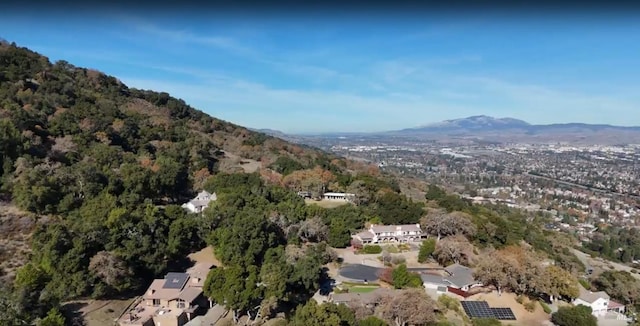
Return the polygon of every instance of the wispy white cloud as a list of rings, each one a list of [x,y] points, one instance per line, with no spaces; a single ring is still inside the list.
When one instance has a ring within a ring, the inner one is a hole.
[[[292,130],[291,123],[281,117],[290,117],[293,112],[303,113],[310,118],[314,116],[315,123],[300,127],[306,130],[312,125],[319,130],[381,130],[408,127],[449,118],[482,113],[522,118],[534,123],[558,122],[558,112],[563,112],[567,116],[580,116],[584,122],[599,123],[616,111],[621,115],[618,124],[625,125],[624,112],[632,112],[635,103],[625,98],[615,98],[603,95],[570,92],[534,84],[517,83],[491,78],[440,73],[436,76],[426,77],[419,74],[410,79],[417,83],[433,78],[430,82],[439,86],[428,90],[420,91],[415,88],[392,87],[388,80],[383,81],[388,88],[375,95],[359,93],[355,85],[352,90],[333,91],[321,89],[308,90],[276,88],[248,80],[227,79],[199,84],[130,79],[132,84],[169,91],[190,101],[204,110],[222,118],[256,127],[270,127],[299,132],[303,130]],[[352,125],[356,116],[367,117],[365,125]],[[340,76],[330,73],[331,77]]]
[[[521,81],[496,77],[487,77],[474,70],[473,66],[484,62],[485,58],[478,54],[462,54],[447,56],[419,56],[381,60],[370,57],[357,71],[349,67],[318,63],[323,55],[331,55],[330,49],[323,48],[313,57],[279,55],[265,51],[258,51],[248,44],[258,47],[250,41],[221,35],[201,35],[188,30],[160,27],[138,19],[123,20],[147,36],[174,42],[201,45],[223,50],[262,66],[265,72],[273,73],[274,78],[285,78],[290,84],[296,82],[286,78],[293,76],[315,85],[305,89],[301,87],[269,86],[269,81],[253,79],[247,71],[241,79],[236,72],[184,66],[145,62],[137,62],[140,66],[194,77],[194,82],[183,82],[143,79],[138,76],[122,79],[133,86],[167,91],[218,117],[254,127],[267,127],[298,132],[285,117],[303,115],[314,122],[300,128],[334,129],[379,130],[409,127],[439,120],[473,114],[501,114],[540,123],[557,121],[559,111],[568,116],[581,116],[585,122],[597,122],[605,116],[605,111],[630,112],[636,104],[631,93],[612,95],[572,91],[532,81],[523,76]],[[354,116],[367,116],[367,125],[354,125]],[[459,73],[458,65],[465,65],[467,73]],[[429,35],[415,35],[415,37],[429,37]],[[625,124],[622,117],[619,124]]]
[[[557,109],[563,107],[570,110],[580,110],[584,108],[596,109],[627,110],[631,109],[637,106],[636,104],[628,101],[627,99],[594,93],[587,94],[579,92],[559,89],[537,84],[508,82],[500,79],[485,77],[477,77],[457,76],[454,80],[476,86],[479,90],[503,95],[503,96],[529,105],[526,106],[548,106],[553,109]]]
[[[120,23],[130,27],[139,32],[170,42],[198,44],[204,46],[209,46],[229,51],[239,55],[255,57],[257,54],[249,47],[243,46],[235,39],[227,36],[213,35],[209,35],[205,36],[194,33],[186,29],[172,29],[160,26],[149,21],[136,16],[121,13],[114,15]]]

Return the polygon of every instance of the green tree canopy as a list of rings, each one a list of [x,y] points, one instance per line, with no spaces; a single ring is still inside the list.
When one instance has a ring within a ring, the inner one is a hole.
[[[577,325],[586,326],[597,326],[597,319],[592,314],[592,310],[590,307],[582,305],[576,305],[578,306],[570,307],[564,306],[559,308],[558,311],[554,312],[551,317],[551,321],[556,325],[561,326],[573,326]]]

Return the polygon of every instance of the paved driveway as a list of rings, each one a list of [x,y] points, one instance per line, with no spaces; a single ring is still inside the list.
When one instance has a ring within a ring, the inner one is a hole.
[[[359,282],[372,282],[378,280],[378,273],[380,268],[359,264],[355,264],[351,265],[347,265],[343,267],[339,270],[339,275],[349,280]]]
[[[628,325],[627,319],[624,315],[613,312],[610,312],[606,314],[606,315],[598,317],[598,325],[601,326],[623,326]]]
[[[337,254],[338,252],[339,257],[343,259],[343,264],[359,264],[366,265],[374,267],[383,267],[382,262],[378,258],[381,254],[355,254],[353,249],[348,248],[344,249],[336,249]]]

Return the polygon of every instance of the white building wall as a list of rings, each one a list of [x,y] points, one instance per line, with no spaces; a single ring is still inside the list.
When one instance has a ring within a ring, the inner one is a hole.
[[[595,316],[600,316],[606,314],[608,307],[608,300],[602,298],[598,299],[592,303],[587,302],[578,298],[574,300],[573,304],[576,305],[583,305],[588,306],[592,308],[592,314]]]
[[[438,286],[437,284],[429,283],[423,283],[423,284],[426,289],[430,289],[437,290]]]

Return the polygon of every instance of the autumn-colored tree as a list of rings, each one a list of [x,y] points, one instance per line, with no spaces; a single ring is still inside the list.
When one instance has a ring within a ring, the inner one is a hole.
[[[436,244],[436,248],[433,252],[434,257],[440,264],[445,265],[451,263],[467,264],[472,261],[474,257],[473,250],[473,246],[463,235],[455,235],[443,239]]]
[[[376,315],[389,323],[397,326],[414,325],[425,325],[436,321],[435,307],[438,305],[425,293],[423,289],[408,289],[394,295],[387,295],[381,297],[375,311]]]
[[[372,306],[363,302],[358,297],[357,299],[349,301],[347,305],[354,313],[357,320],[361,320],[364,319],[369,316],[373,316],[374,310]]]
[[[283,180],[283,176],[279,173],[269,169],[263,168],[262,167],[259,171],[261,178],[268,184],[274,185],[278,185],[278,186],[282,185]]]
[[[551,265],[544,268],[544,274],[542,278],[543,284],[540,291],[549,295],[552,301],[557,297],[563,297],[573,299],[579,296],[579,284],[576,278],[569,272],[559,267]]]
[[[201,169],[194,172],[193,179],[193,187],[196,189],[203,189],[206,181],[211,175],[209,169],[205,167]]]
[[[380,280],[389,284],[393,284],[393,268],[389,267],[384,269],[383,269],[378,272],[378,276]]]
[[[294,171],[283,178],[284,185],[292,189],[300,191],[310,191],[315,196],[319,196],[326,188],[328,184],[335,180],[335,175],[329,171],[321,169],[319,166],[312,169]]]
[[[475,273],[477,278],[486,284],[495,285],[498,289],[507,288],[518,294],[533,294],[544,293],[545,283],[545,276],[542,257],[531,249],[527,249],[521,246],[514,245],[499,250],[487,255],[476,267]]]
[[[118,291],[121,291],[129,288],[133,285],[130,282],[133,273],[131,268],[127,266],[123,259],[111,252],[105,251],[100,251],[90,259],[89,270],[106,284]]]
[[[508,281],[506,272],[504,271],[504,267],[499,259],[495,254],[491,253],[492,254],[486,254],[484,258],[478,263],[474,272],[474,277],[479,281],[486,285],[492,285],[496,287],[498,294],[502,294],[503,287],[507,286]]]
[[[438,241],[445,236],[460,234],[468,236],[475,234],[476,228],[471,220],[471,216],[466,213],[460,212],[455,212],[447,213],[440,211],[435,211],[428,214],[421,219],[421,225],[424,230],[430,234],[436,235]]]
[[[302,240],[305,241],[318,242],[327,240],[329,230],[326,224],[325,225],[321,218],[316,216],[317,217],[310,218],[301,222],[299,228],[298,233]]]

